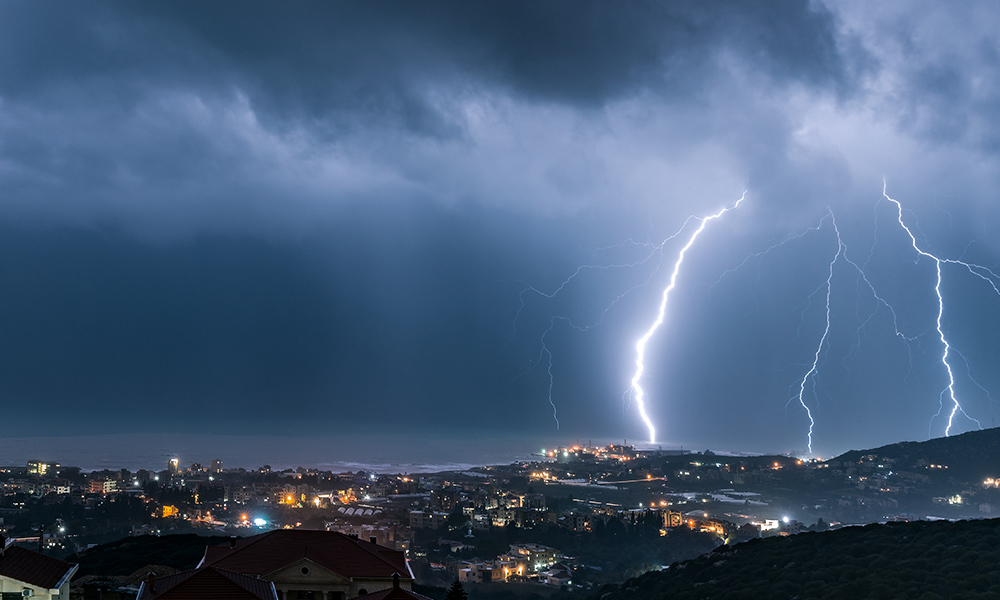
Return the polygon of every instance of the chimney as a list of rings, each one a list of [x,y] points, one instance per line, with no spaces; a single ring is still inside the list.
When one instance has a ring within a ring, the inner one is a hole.
[[[6,548],[6,543],[7,539],[5,535],[1,533],[0,534],[0,554],[1,556]]]
[[[397,572],[392,575],[393,581],[393,589],[397,589],[396,590],[400,589],[400,576],[398,572]]]
[[[376,544],[377,542],[377,537],[375,536],[370,536],[369,541],[371,542],[369,543]]]
[[[229,544],[230,549],[235,549],[237,546],[237,536],[233,535],[234,536],[230,536],[230,546]]]
[[[147,576],[146,584],[148,589],[148,592],[151,596],[155,591],[155,572],[150,571]]]

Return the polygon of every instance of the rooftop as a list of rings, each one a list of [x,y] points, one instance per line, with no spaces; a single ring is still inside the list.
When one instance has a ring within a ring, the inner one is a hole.
[[[0,575],[33,586],[46,589],[53,589],[58,587],[76,571],[77,565],[73,564],[26,549],[15,546],[9,546],[0,553]]]
[[[151,578],[141,586],[137,600],[202,600],[206,598],[221,600],[278,600],[273,584],[267,581],[246,575],[210,566],[183,572],[160,578]]]
[[[211,565],[238,572],[262,576],[275,572],[288,565],[305,558],[333,572],[350,579],[361,577],[391,578],[395,573],[410,574],[404,553],[336,532],[305,530],[277,530],[254,536],[234,539],[231,543],[207,547],[201,566]]]

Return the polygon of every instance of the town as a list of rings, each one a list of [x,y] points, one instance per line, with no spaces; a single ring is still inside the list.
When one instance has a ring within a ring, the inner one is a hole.
[[[14,543],[57,558],[67,558],[97,544],[132,536],[160,536],[183,533],[246,537],[277,530],[333,531],[403,553],[416,582],[444,587],[456,580],[466,585],[526,584],[564,589],[590,589],[703,554],[716,546],[768,535],[781,535],[869,522],[934,518],[980,518],[1000,510],[1000,485],[996,476],[970,481],[953,466],[918,458],[910,463],[872,451],[849,453],[831,460],[804,460],[786,456],[731,456],[675,450],[639,450],[623,443],[599,447],[577,444],[543,450],[533,461],[454,472],[412,474],[338,473],[313,469],[228,468],[220,461],[184,464],[172,457],[162,470],[80,472],[79,468],[41,460],[0,468],[0,532]]]

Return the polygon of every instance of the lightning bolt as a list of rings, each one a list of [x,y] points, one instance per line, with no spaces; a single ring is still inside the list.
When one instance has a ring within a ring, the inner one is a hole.
[[[665,249],[668,242],[686,234],[686,241],[676,256],[666,287],[662,291],[655,319],[635,343],[635,370],[629,386],[622,395],[623,411],[633,399],[653,443],[656,439],[656,430],[647,411],[648,395],[642,385],[646,370],[646,353],[649,342],[666,320],[668,304],[688,252],[711,221],[740,206],[746,196],[746,191],[735,203],[707,216],[689,216],[676,232],[658,243],[629,240],[603,249],[641,249],[638,260],[614,261],[579,266],[548,292],[526,284],[517,295],[520,303],[513,321],[514,336],[518,334],[518,323],[530,295],[552,301],[572,291],[570,287],[578,279],[593,273],[640,268],[648,269],[648,274],[598,308],[600,312],[590,319],[559,315],[552,315],[538,342],[538,352],[525,373],[544,364],[548,380],[548,400],[557,430],[560,426],[555,398],[554,356],[550,346],[552,334],[560,327],[569,327],[580,332],[587,332],[601,325],[610,311],[634,290],[648,286],[665,265]],[[860,347],[869,325],[883,310],[888,313],[895,336],[906,344],[913,368],[912,344],[931,331],[931,327],[915,335],[904,333],[900,328],[896,310],[882,297],[865,272],[878,242],[878,211],[876,207],[876,237],[863,265],[851,259],[833,211],[829,208],[818,224],[772,245],[763,251],[750,254],[734,267],[723,272],[713,284],[701,284],[712,288],[727,276],[766,254],[813,231],[821,230],[828,218],[836,240],[836,249],[829,261],[825,280],[809,296],[810,301],[823,291],[825,316],[822,332],[811,355],[813,361],[800,365],[807,370],[792,384],[786,408],[795,402],[804,410],[809,424],[806,436],[809,452],[813,451],[814,432],[817,423],[814,412],[818,403],[821,360],[830,347],[834,321],[832,304],[834,279],[840,268],[849,268],[856,273],[855,294],[859,302],[864,287],[874,300],[873,308],[862,312],[860,303],[855,315],[857,327],[853,342],[843,359],[844,369]],[[936,276],[934,288],[939,303],[933,329],[942,347],[941,363],[947,372],[947,384],[940,394],[938,412],[931,419],[931,423],[946,412],[948,420],[944,435],[949,435],[959,413],[979,425],[962,407],[957,397],[954,359],[964,361],[969,380],[985,393],[992,408],[993,399],[989,391],[975,380],[970,362],[953,346],[944,331],[943,265],[955,265],[984,282],[996,295],[1000,296],[1000,275],[990,268],[963,260],[965,251],[959,259],[941,258],[923,249],[917,241],[917,235],[924,237],[915,224],[908,225],[904,218],[902,204],[888,196],[884,181],[883,199],[896,206],[896,221],[906,233],[919,258],[924,257],[934,261]],[[696,221],[698,225],[692,230],[690,226]]]
[[[965,268],[970,273],[989,284],[993,291],[1000,295],[996,282],[997,274],[985,266],[953,259],[943,259],[920,248],[914,235],[903,219],[903,209],[901,203],[887,195],[887,183],[883,181],[883,197],[896,206],[897,220],[910,239],[912,248],[921,256],[931,259],[935,265],[936,280],[934,288],[937,299],[938,309],[935,324],[938,337],[943,348],[941,362],[947,373],[947,384],[939,396],[939,410],[931,419],[931,424],[945,409],[945,395],[951,404],[944,435],[949,437],[956,415],[960,413],[981,428],[981,423],[967,414],[958,400],[955,389],[956,380],[950,360],[950,356],[953,349],[944,332],[942,323],[944,314],[944,298],[941,290],[942,282],[942,264],[954,264]],[[954,350],[956,354],[962,355]]]
[[[807,383],[812,382],[813,394],[816,395],[816,379],[820,357],[828,338],[831,326],[831,305],[832,283],[835,265],[845,253],[846,248],[842,240],[833,212],[828,208],[828,215],[831,220],[833,228],[836,234],[837,250],[828,267],[828,275],[824,283],[811,294],[810,298],[825,286],[826,290],[825,301],[825,326],[814,354],[812,364],[799,383],[799,392],[797,396],[798,402],[805,411],[809,422],[807,437],[808,453],[812,455],[812,441],[815,424],[815,420],[811,410],[805,401],[805,392]],[[789,402],[795,399],[794,396]]]
[[[558,411],[553,399],[554,377],[552,370],[552,354],[546,343],[546,337],[551,332],[554,327],[556,322],[561,317],[553,317],[550,321],[549,327],[543,333],[540,339],[541,347],[538,359],[531,365],[534,366],[541,362],[543,357],[547,357],[547,366],[546,370],[549,378],[548,395],[548,400],[552,410],[552,415],[556,425],[557,430],[561,427],[558,418]]]
[[[529,361],[529,365],[524,371],[519,374],[519,378],[525,376],[541,363],[544,358],[547,362],[547,371],[549,380],[548,393],[548,399],[552,409],[552,415],[556,425],[556,430],[560,429],[560,424],[558,418],[558,410],[553,400],[552,393],[554,385],[554,376],[552,372],[552,353],[547,344],[546,339],[549,333],[553,330],[557,317],[552,317],[548,327],[544,330],[539,339],[539,353],[536,359]],[[523,304],[518,313],[524,308]]]
[[[640,383],[642,377],[645,372],[645,352],[647,343],[656,331],[664,322],[669,295],[676,285],[677,278],[687,252],[707,226],[708,222],[719,218],[728,212],[738,207],[745,200],[746,190],[733,206],[724,208],[718,212],[706,217],[699,218],[700,225],[692,234],[685,245],[680,250],[667,286],[663,291],[656,318],[644,335],[640,337],[636,344],[636,370],[631,380],[631,386],[641,418],[649,430],[650,443],[655,443],[655,429],[646,411],[646,394]]]
[[[832,315],[831,299],[835,266],[841,260],[857,273],[856,294],[860,289],[862,281],[876,303],[875,308],[864,318],[859,312],[856,316],[860,322],[855,335],[855,342],[843,360],[847,368],[847,361],[861,345],[862,333],[878,313],[880,307],[884,307],[890,315],[895,337],[902,339],[909,351],[911,342],[915,341],[919,336],[907,336],[900,330],[896,311],[878,292],[867,276],[863,265],[860,265],[849,257],[847,244],[843,240],[835,215],[828,206],[828,213],[820,221],[820,225],[813,229],[819,229],[829,217],[836,239],[837,249],[829,263],[827,279],[808,296],[810,301],[818,293],[825,288],[825,320],[823,332],[816,347],[810,367],[800,380],[791,387],[798,387],[798,393],[792,395],[786,403],[786,408],[795,401],[805,410],[809,423],[807,438],[808,451],[811,455],[814,429],[816,423],[812,411],[806,402],[806,390],[809,383],[813,397],[818,399],[817,382],[819,371],[819,362],[824,348],[827,344],[832,324]],[[800,332],[803,323],[799,323]]]
[[[829,334],[831,326],[831,308],[830,304],[833,269],[835,264],[842,259],[860,274],[859,279],[866,283],[876,301],[886,307],[896,321],[895,312],[891,306],[877,294],[861,267],[847,257],[847,246],[842,240],[832,209],[828,207],[827,212],[816,225],[807,228],[799,233],[786,237],[783,241],[776,243],[761,251],[751,253],[737,265],[724,271],[714,283],[704,285],[712,287],[718,284],[727,276],[739,270],[752,260],[757,259],[789,243],[803,238],[810,233],[821,231],[827,219],[831,220],[837,243],[837,251],[831,260],[828,269],[829,273],[825,281],[808,296],[807,305],[820,290],[826,287],[826,318],[825,327],[814,354],[813,361],[808,371],[789,388],[799,387],[798,393],[790,396],[785,405],[786,411],[790,404],[797,400],[805,411],[809,422],[807,437],[810,455],[812,451],[812,439],[815,422],[812,412],[805,399],[806,386],[811,380],[813,395],[817,395],[816,384],[819,368],[819,359]],[[876,311],[872,312],[859,329],[858,336],[866,323],[873,319]],[[799,332],[804,324],[805,308],[799,326]]]
[[[574,280],[591,271],[627,270],[642,266],[659,257],[662,264],[662,252],[666,244],[679,236],[691,221],[699,219],[695,216],[689,216],[677,231],[665,238],[657,244],[646,242],[638,242],[631,239],[602,249],[623,248],[629,245],[642,248],[648,251],[640,259],[633,262],[606,264],[588,264],[579,266],[549,293],[529,284],[522,288],[518,295],[519,305],[513,321],[514,336],[517,334],[517,323],[527,304],[525,297],[530,294],[550,300],[556,299]],[[660,268],[659,263],[644,280],[628,288],[613,298],[603,309],[596,320],[585,323],[579,323],[564,315],[556,315],[550,318],[549,325],[539,337],[539,354],[520,375],[525,375],[544,361],[548,378],[548,400],[557,429],[559,429],[558,409],[553,396],[555,385],[553,370],[553,355],[547,344],[547,337],[554,329],[557,323],[562,323],[581,333],[585,333],[601,325],[609,312],[620,302],[632,292],[648,285]]]
[[[908,336],[900,330],[896,311],[878,292],[867,276],[864,268],[871,259],[871,251],[864,265],[859,265],[848,256],[848,248],[843,241],[832,209],[828,213],[837,241],[837,250],[830,262],[827,280],[811,294],[810,299],[822,289],[826,289],[825,326],[813,356],[813,362],[806,374],[797,382],[798,392],[790,398],[786,406],[795,401],[804,409],[809,420],[807,439],[810,454],[812,451],[812,444],[815,422],[812,411],[806,401],[806,390],[810,383],[813,396],[817,397],[817,378],[819,370],[819,361],[831,329],[831,303],[832,280],[836,263],[842,259],[857,273],[859,287],[863,282],[876,302],[875,309],[865,317],[858,315],[860,323],[855,336],[856,340],[848,354],[845,361],[859,348],[862,333],[882,306],[889,312],[895,336],[902,340],[910,351],[910,344],[918,340],[924,333]],[[958,401],[955,391],[955,376],[950,359],[953,352],[964,361],[969,380],[984,393],[992,406],[993,399],[989,391],[976,380],[967,359],[950,343],[943,331],[943,304],[941,264],[957,264],[986,283],[999,296],[998,274],[985,266],[954,259],[940,258],[921,249],[912,230],[904,223],[901,204],[888,196],[884,185],[883,196],[897,207],[897,221],[909,237],[913,248],[921,255],[935,261],[936,275],[935,291],[938,298],[938,312],[934,328],[944,349],[941,360],[948,374],[948,385],[941,391],[939,410],[932,418],[932,422],[944,411],[946,394],[951,404],[946,431],[948,436],[955,417],[960,413],[981,427],[980,422],[967,414]],[[912,369],[912,352],[909,353]]]

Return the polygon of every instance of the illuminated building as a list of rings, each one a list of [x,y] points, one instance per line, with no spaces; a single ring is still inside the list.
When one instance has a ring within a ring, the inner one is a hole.
[[[117,491],[117,482],[110,479],[98,479],[89,481],[89,492],[93,494],[100,494],[105,495]]]
[[[562,519],[563,526],[574,531],[588,531],[590,528],[590,523],[591,519],[590,515],[574,511],[563,516]]]
[[[449,514],[444,512],[436,511],[409,511],[409,524],[411,528],[418,529],[438,529],[444,525]]]
[[[666,510],[662,512],[663,518],[663,526],[666,528],[673,528],[682,526],[684,523],[683,515],[679,512]]]
[[[141,486],[145,486],[149,481],[153,479],[156,475],[155,473],[144,469],[140,469],[135,473],[134,480]]]
[[[512,555],[525,559],[531,570],[538,571],[549,567],[554,563],[559,551],[553,548],[537,544],[530,543],[528,544],[514,544],[510,546]]]
[[[223,461],[220,459],[215,459],[210,462],[210,472],[214,474],[220,474],[223,470]]]
[[[58,463],[33,460],[27,462],[27,471],[29,475],[39,475],[43,476],[48,475],[57,475],[61,465]]]
[[[549,569],[540,573],[539,580],[546,584],[559,587],[571,584],[571,571],[568,566],[560,563],[554,565]]]
[[[179,472],[179,458],[171,458],[168,462],[168,466],[167,468],[170,475],[177,475]]]
[[[538,493],[527,493],[520,497],[520,505],[522,508],[533,509],[545,509],[546,507],[545,495]]]
[[[780,522],[775,519],[766,519],[759,522],[751,522],[750,524],[758,528],[761,532],[765,532],[777,530],[780,526]]]
[[[502,580],[506,579],[503,567],[490,562],[482,563],[469,563],[465,567],[458,569],[458,580],[462,583],[488,583],[497,580]],[[507,571],[509,575],[509,569]]]
[[[431,507],[445,511],[450,511],[454,509],[461,500],[461,493],[455,489],[444,488],[446,489],[434,490],[431,491],[429,501]]]

